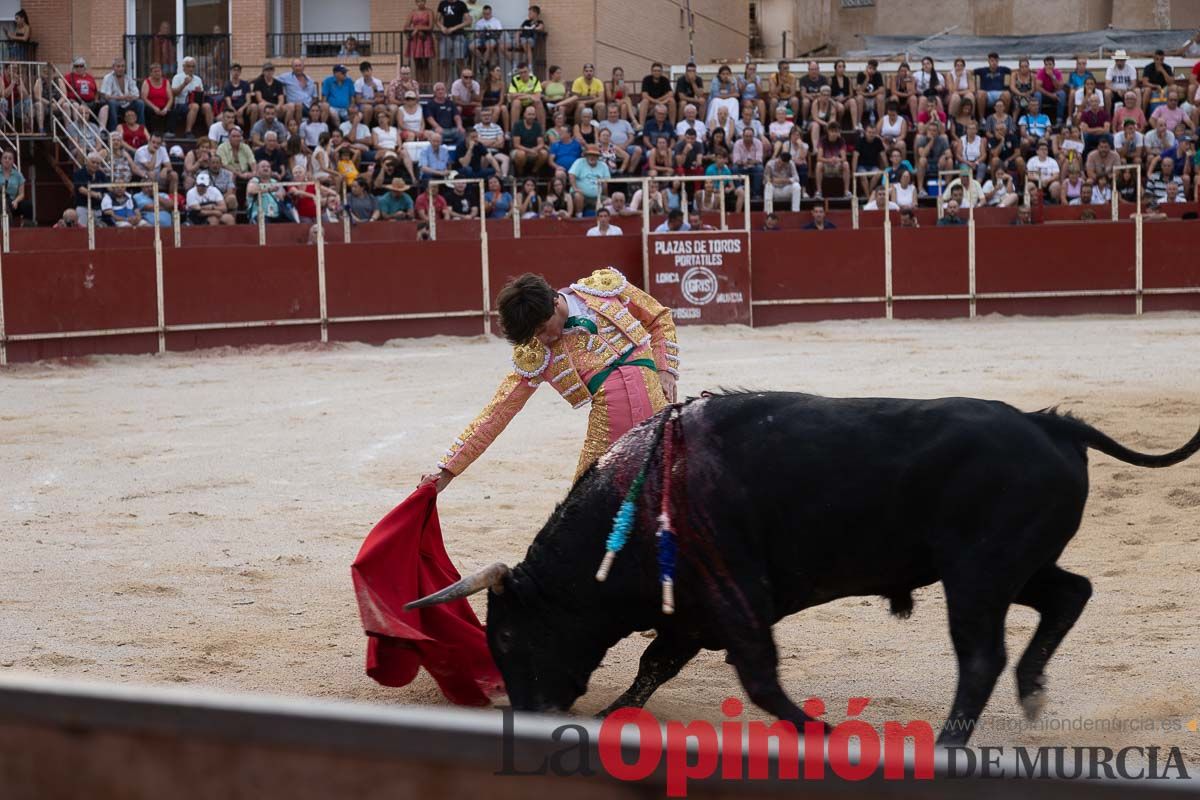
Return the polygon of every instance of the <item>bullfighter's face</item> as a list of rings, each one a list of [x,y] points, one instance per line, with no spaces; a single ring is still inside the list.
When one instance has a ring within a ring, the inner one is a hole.
[[[561,295],[556,295],[554,302],[554,311],[550,318],[536,331],[535,338],[544,345],[548,346],[559,339],[562,335],[565,323],[568,316],[567,303]]]

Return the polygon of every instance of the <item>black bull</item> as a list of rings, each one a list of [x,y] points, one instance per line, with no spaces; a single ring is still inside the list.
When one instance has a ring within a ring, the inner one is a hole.
[[[809,719],[780,686],[772,624],[803,609],[848,596],[879,595],[890,599],[893,614],[908,616],[914,589],[942,581],[958,668],[958,686],[939,743],[965,744],[1006,663],[1004,622],[1013,602],[1036,609],[1040,622],[1015,671],[1020,702],[1032,718],[1044,700],[1044,669],[1091,596],[1091,582],[1055,564],[1078,528],[1088,493],[1087,448],[1132,464],[1153,468],[1176,464],[1200,450],[1200,432],[1176,452],[1156,456],[1133,452],[1079,419],[1049,411],[1024,413],[1004,403],[962,398],[932,400],[836,399],[792,393],[736,393],[689,401],[677,417],[672,503],[679,544],[675,614],[662,614],[654,538],[661,491],[661,439],[668,411],[639,425],[578,481],[514,568],[496,564],[414,605],[430,605],[488,587],[488,643],[517,710],[569,710],[609,648],[634,631],[655,628],[659,633],[643,654],[634,684],[608,708],[643,705],[657,688],[677,674],[701,649],[725,650],[749,698],[763,710],[799,726]],[[595,578],[618,505],[648,453],[651,464],[635,527],[604,583]]]

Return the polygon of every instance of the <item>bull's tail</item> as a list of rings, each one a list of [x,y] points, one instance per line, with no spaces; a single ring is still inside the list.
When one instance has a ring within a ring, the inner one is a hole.
[[[1185,444],[1170,452],[1156,455],[1137,452],[1124,446],[1093,426],[1069,414],[1060,414],[1053,408],[1028,415],[1051,431],[1067,433],[1081,444],[1104,453],[1123,462],[1142,467],[1157,468],[1172,466],[1189,458],[1200,450],[1200,430]]]

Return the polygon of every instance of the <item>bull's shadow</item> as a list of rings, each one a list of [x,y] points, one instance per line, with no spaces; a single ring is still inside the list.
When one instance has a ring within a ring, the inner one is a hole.
[[[1029,606],[1040,614],[1039,625],[1015,668],[1019,700],[1031,718],[1041,709],[1046,664],[1080,615],[1092,592],[1088,579],[1057,567],[1056,560],[1078,529],[1088,492],[1087,451],[1089,447],[1131,464],[1156,468],[1178,463],[1200,450],[1200,431],[1182,448],[1159,457],[1133,452],[1077,418],[1050,410],[1026,413],[1000,402],[961,398],[932,400],[836,399],[801,394],[740,392],[695,399],[642,422],[576,482],[515,568],[498,563],[410,606],[431,605],[488,588],[487,640],[516,710],[567,710],[578,699],[609,648],[634,631],[656,628],[632,686],[607,709],[642,705],[702,649],[725,650],[749,698],[762,709],[798,726],[810,720],[780,686],[772,624],[790,614],[846,596],[879,595],[889,598],[893,612],[904,617],[912,610],[912,590],[942,581],[958,668],[957,690],[938,743],[966,744],[1006,662],[1004,621],[1011,603]],[[678,544],[675,611],[664,615],[654,532],[662,493],[663,430],[673,436],[671,507]],[[604,582],[595,579],[613,520],[627,489],[644,466],[649,468],[633,530]]]

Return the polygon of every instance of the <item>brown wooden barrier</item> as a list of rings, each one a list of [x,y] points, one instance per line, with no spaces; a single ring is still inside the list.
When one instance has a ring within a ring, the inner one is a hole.
[[[321,294],[318,248],[307,244],[308,226],[269,226],[267,249],[257,247],[257,228],[186,228],[180,249],[165,231],[162,260],[164,341],[166,349],[322,340],[381,341],[391,337],[435,334],[472,335],[482,332],[485,308],[506,279],[525,270],[539,272],[561,285],[599,266],[614,265],[640,286],[643,254],[639,219],[625,218],[626,236],[597,239],[583,236],[591,221],[532,220],[522,225],[522,238],[512,238],[512,219],[490,221],[485,284],[478,221],[439,224],[439,242],[412,241],[413,226],[380,224],[355,228],[351,245],[342,243],[340,226],[327,226],[324,300]],[[793,227],[800,215],[787,214],[785,230],[751,234],[753,316],[755,326],[813,319],[965,316],[971,313],[972,276],[966,227],[890,228],[890,286],[885,230],[870,224],[858,230],[803,231]],[[3,290],[3,352],[13,362],[96,353],[156,352],[159,348],[156,267],[152,231],[97,230],[97,250],[86,250],[86,231],[14,230],[13,244],[34,242],[47,248],[0,255]],[[1132,222],[1097,222],[1012,226],[1003,222],[1005,209],[980,214],[997,218],[975,227],[975,313],[1135,313],[1138,309],[1136,228]],[[1200,259],[1193,257],[1200,221],[1144,222],[1141,302],[1143,310],[1200,309]]]
[[[837,230],[822,231],[786,230],[754,233],[751,241],[753,317],[756,326],[823,319],[883,317],[886,280],[883,258],[883,235],[881,230]]]

